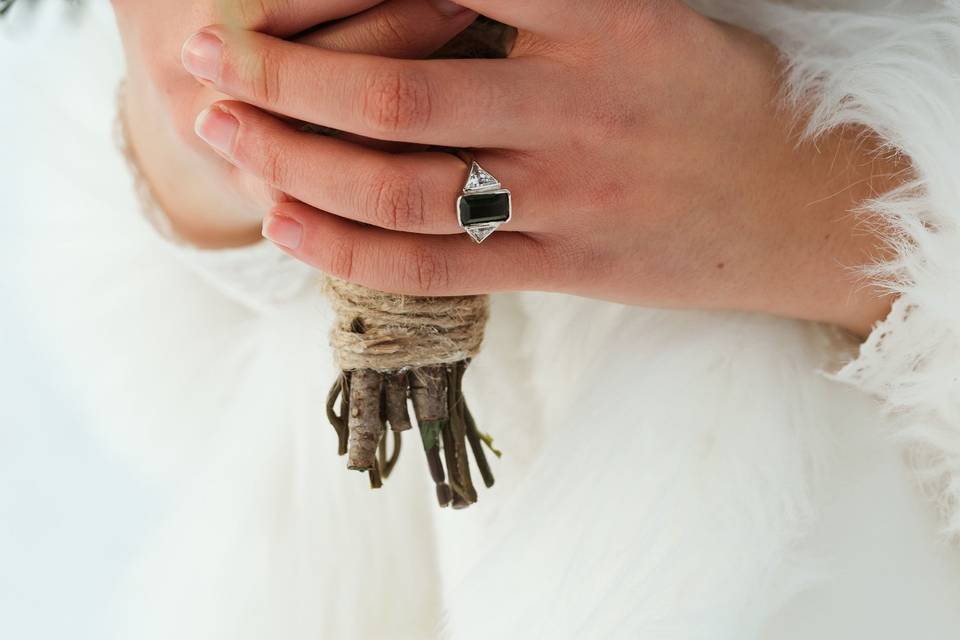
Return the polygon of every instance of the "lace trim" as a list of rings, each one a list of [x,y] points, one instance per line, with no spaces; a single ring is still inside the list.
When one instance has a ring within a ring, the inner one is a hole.
[[[185,241],[174,231],[172,223],[168,215],[159,205],[153,189],[141,170],[139,160],[131,144],[125,108],[125,102],[126,80],[121,80],[117,88],[116,97],[117,110],[114,125],[114,140],[124,159],[133,182],[133,186],[144,217],[154,228],[161,237],[177,245],[186,245]]]
[[[115,141],[127,164],[142,214],[177,258],[206,282],[225,295],[256,311],[265,311],[282,306],[311,288],[319,293],[321,277],[315,270],[285,254],[268,241],[261,241],[246,247],[218,249],[203,249],[193,246],[177,234],[167,213],[159,204],[152,187],[140,168],[139,160],[130,142],[124,109],[125,82],[121,81],[117,93],[117,112],[114,128]]]
[[[887,317],[877,325],[860,347],[858,356],[830,377],[855,386],[869,393],[885,397],[897,383],[897,378],[886,375],[891,367],[890,361],[889,348],[893,341],[897,342],[895,350],[902,369],[904,362],[909,363],[904,367],[908,371],[916,371],[922,359],[922,353],[911,353],[909,336],[913,335],[910,329],[910,321],[916,308],[914,304],[907,302],[902,296],[895,300]]]

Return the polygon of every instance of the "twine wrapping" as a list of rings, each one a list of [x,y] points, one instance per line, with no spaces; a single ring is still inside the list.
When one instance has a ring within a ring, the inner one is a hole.
[[[326,414],[338,437],[338,454],[348,456],[347,468],[368,473],[371,487],[379,488],[394,468],[400,452],[402,432],[414,429],[408,408],[411,404],[439,506],[460,509],[476,502],[478,497],[470,471],[471,454],[485,486],[491,488],[495,482],[484,448],[499,456],[490,436],[480,431],[464,397],[462,383],[467,366],[480,349],[489,313],[488,296],[423,297],[388,294],[326,276],[323,288],[337,317],[329,339],[341,372],[332,386],[326,402]],[[433,56],[439,58],[506,58],[516,35],[515,29],[481,16],[462,34]],[[325,135],[338,134],[307,125],[307,129]],[[388,449],[388,439],[393,441],[392,454]]]
[[[344,372],[364,369],[387,372],[427,366],[451,364],[472,359],[480,351],[489,311],[488,296],[422,297],[388,294],[328,276],[325,281],[326,293],[337,317],[330,338],[338,365]]]
[[[347,468],[368,473],[372,488],[379,488],[397,463],[402,441],[401,432],[413,429],[408,408],[412,403],[429,470],[434,481],[438,505],[462,509],[476,502],[478,495],[470,473],[469,451],[487,488],[494,486],[494,478],[484,451],[484,445],[499,457],[490,437],[479,430],[463,396],[462,381],[469,362],[480,350],[488,315],[488,296],[423,297],[388,294],[328,276],[324,280],[325,292],[337,316],[330,337],[341,372],[327,397],[327,415],[338,436],[338,454],[348,456]],[[392,432],[393,450],[388,452],[387,428]]]

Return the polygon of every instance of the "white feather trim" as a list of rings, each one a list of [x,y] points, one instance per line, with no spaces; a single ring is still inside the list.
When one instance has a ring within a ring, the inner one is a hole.
[[[788,55],[791,96],[796,103],[814,107],[807,134],[814,137],[834,128],[852,125],[866,126],[881,136],[886,152],[903,154],[911,160],[915,180],[867,205],[865,214],[881,217],[897,257],[867,270],[869,275],[900,297],[891,315],[874,330],[858,358],[841,369],[835,377],[880,397],[898,424],[898,437],[919,450],[914,457],[923,480],[945,513],[944,531],[951,536],[960,535],[960,322],[960,6],[952,2],[937,3],[896,3],[857,13],[837,11],[807,11],[773,6],[753,17],[753,25],[773,39]]]
[[[450,637],[745,638],[758,631],[758,625],[805,577],[788,569],[789,547],[801,534],[814,492],[812,467],[825,462],[824,426],[843,412],[839,393],[831,392],[832,409],[818,416],[816,382],[807,375],[821,363],[810,340],[782,325],[750,324],[750,349],[732,350],[740,320],[715,317],[693,331],[691,316],[644,322],[642,312],[620,311],[622,323],[609,326],[619,344],[630,344],[643,367],[622,363],[617,345],[601,342],[595,351],[565,357],[554,349],[534,359],[539,364],[560,358],[552,367],[578,383],[542,390],[545,406],[552,394],[566,398],[559,415],[546,414],[545,425],[565,425],[545,442],[542,455],[500,529],[488,541],[486,565],[477,566],[456,591],[449,610]],[[867,343],[860,358],[836,376],[883,397],[888,407],[903,413],[899,434],[936,451],[927,472],[935,475],[945,506],[952,508],[960,493],[960,287],[960,238],[957,234],[960,121],[960,25],[955,4],[924,11],[919,3],[887,3],[882,12],[817,11],[761,3],[701,2],[701,9],[769,36],[789,56],[792,98],[815,106],[809,136],[849,123],[876,129],[891,149],[911,157],[918,181],[875,202],[870,209],[895,225],[899,259],[874,271],[903,297],[896,310]],[[612,376],[631,381],[630,406],[603,382]],[[551,307],[542,325],[564,326],[565,309]],[[871,412],[853,399],[848,419],[857,423]],[[577,478],[551,486],[552,476],[576,467]],[[712,432],[714,416],[736,416],[736,422]],[[695,387],[675,387],[684,367]],[[780,367],[789,390],[773,391]],[[571,345],[573,338],[553,336],[542,343]],[[763,485],[780,487],[778,497],[761,491]],[[748,394],[750,388],[765,389],[766,399]],[[904,309],[914,306],[909,324],[903,321]],[[947,528],[955,533],[960,522],[954,515]],[[657,522],[672,523],[666,538]],[[589,331],[594,330],[599,317],[592,313]],[[571,316],[567,326],[584,327]],[[668,581],[652,578],[670,571]],[[574,553],[571,540],[583,541]]]
[[[333,439],[316,407],[333,372],[325,346],[326,311],[310,293],[296,288],[280,307],[224,274],[231,256],[174,256],[138,217],[122,163],[105,142],[117,59],[115,42],[103,28],[67,38],[61,30],[40,31],[31,45],[16,50],[37,64],[15,76],[14,122],[47,123],[44,137],[13,131],[24,187],[12,210],[25,214],[28,246],[43,247],[24,256],[27,304],[96,415],[103,439],[171,492],[173,504],[120,599],[121,638],[248,639],[259,638],[429,638],[443,597],[448,611],[445,627],[451,638],[717,638],[783,637],[763,625],[779,606],[822,575],[802,542],[818,526],[826,491],[839,492],[836,470],[867,454],[840,436],[854,425],[869,439],[872,426],[883,423],[868,398],[816,374],[825,361],[845,348],[828,331],[803,323],[738,315],[645,311],[560,296],[498,296],[486,351],[476,361],[467,382],[484,429],[493,432],[507,455],[495,464],[499,483],[471,512],[436,514],[416,455],[404,455],[398,475],[380,495],[372,495],[332,455]],[[812,60],[832,73],[860,49],[897,39],[891,17],[809,12],[732,2],[713,4],[729,19],[739,16],[781,42],[799,64]],[[883,361],[900,363],[912,343],[928,358],[952,306],[944,303],[918,330],[901,331]],[[878,522],[893,530],[912,517],[869,484]],[[928,133],[920,122],[890,138],[914,159],[923,155]],[[949,623],[928,626],[920,603],[905,615],[921,636],[944,637]],[[921,395],[952,379],[928,373],[925,387],[895,397],[911,408],[927,402]],[[945,194],[935,207],[908,193],[900,212],[953,211]],[[913,35],[933,33],[935,14],[898,17]],[[902,536],[875,550],[876,566],[920,539]],[[918,302],[932,303],[955,283],[934,280]],[[840,48],[820,30],[835,28],[858,39]],[[923,83],[918,105],[939,100],[940,86]],[[362,586],[341,559],[359,557]],[[880,103],[900,97],[901,91],[879,88]],[[899,602],[893,596],[877,607],[876,619]],[[924,574],[908,574],[927,587],[938,583]],[[439,579],[433,555],[439,547],[443,560]],[[952,246],[947,242],[938,254],[945,265]],[[912,40],[899,45],[915,52],[924,48]],[[84,57],[51,54],[83,49]],[[856,512],[838,529],[850,532]],[[939,192],[924,183],[924,199]]]

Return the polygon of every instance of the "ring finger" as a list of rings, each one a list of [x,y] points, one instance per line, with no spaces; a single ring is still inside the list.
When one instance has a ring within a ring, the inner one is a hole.
[[[525,233],[496,234],[481,247],[451,236],[402,233],[366,226],[312,208],[302,203],[284,203],[275,207],[264,221],[264,235],[292,256],[328,274],[375,289],[402,294],[426,296],[468,295],[520,289],[547,289],[569,262],[559,260],[557,249]]]
[[[197,133],[240,170],[260,178],[273,187],[301,201],[339,216],[391,230],[431,234],[452,234],[462,232],[454,212],[456,199],[461,194],[468,170],[462,160],[447,153],[431,152],[392,154],[334,138],[304,132],[250,105],[233,101],[218,102],[201,114],[197,121]],[[522,180],[507,156],[480,154],[477,159],[496,175],[500,173]],[[504,226],[504,230],[535,231],[537,212],[524,209],[524,215]]]

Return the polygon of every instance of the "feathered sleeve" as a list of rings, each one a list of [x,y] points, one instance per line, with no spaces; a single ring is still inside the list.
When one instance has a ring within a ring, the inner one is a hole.
[[[853,125],[873,129],[885,145],[884,152],[901,154],[911,162],[912,181],[868,204],[864,214],[881,222],[896,258],[869,268],[867,275],[899,296],[889,316],[876,326],[856,357],[833,376],[880,398],[900,427],[897,434],[908,446],[926,487],[932,490],[944,513],[948,535],[960,535],[960,336],[960,3],[903,2],[865,11],[814,11],[768,4],[741,23],[765,35],[781,48],[787,60],[789,98],[812,114],[806,134],[814,137],[834,128]]]

